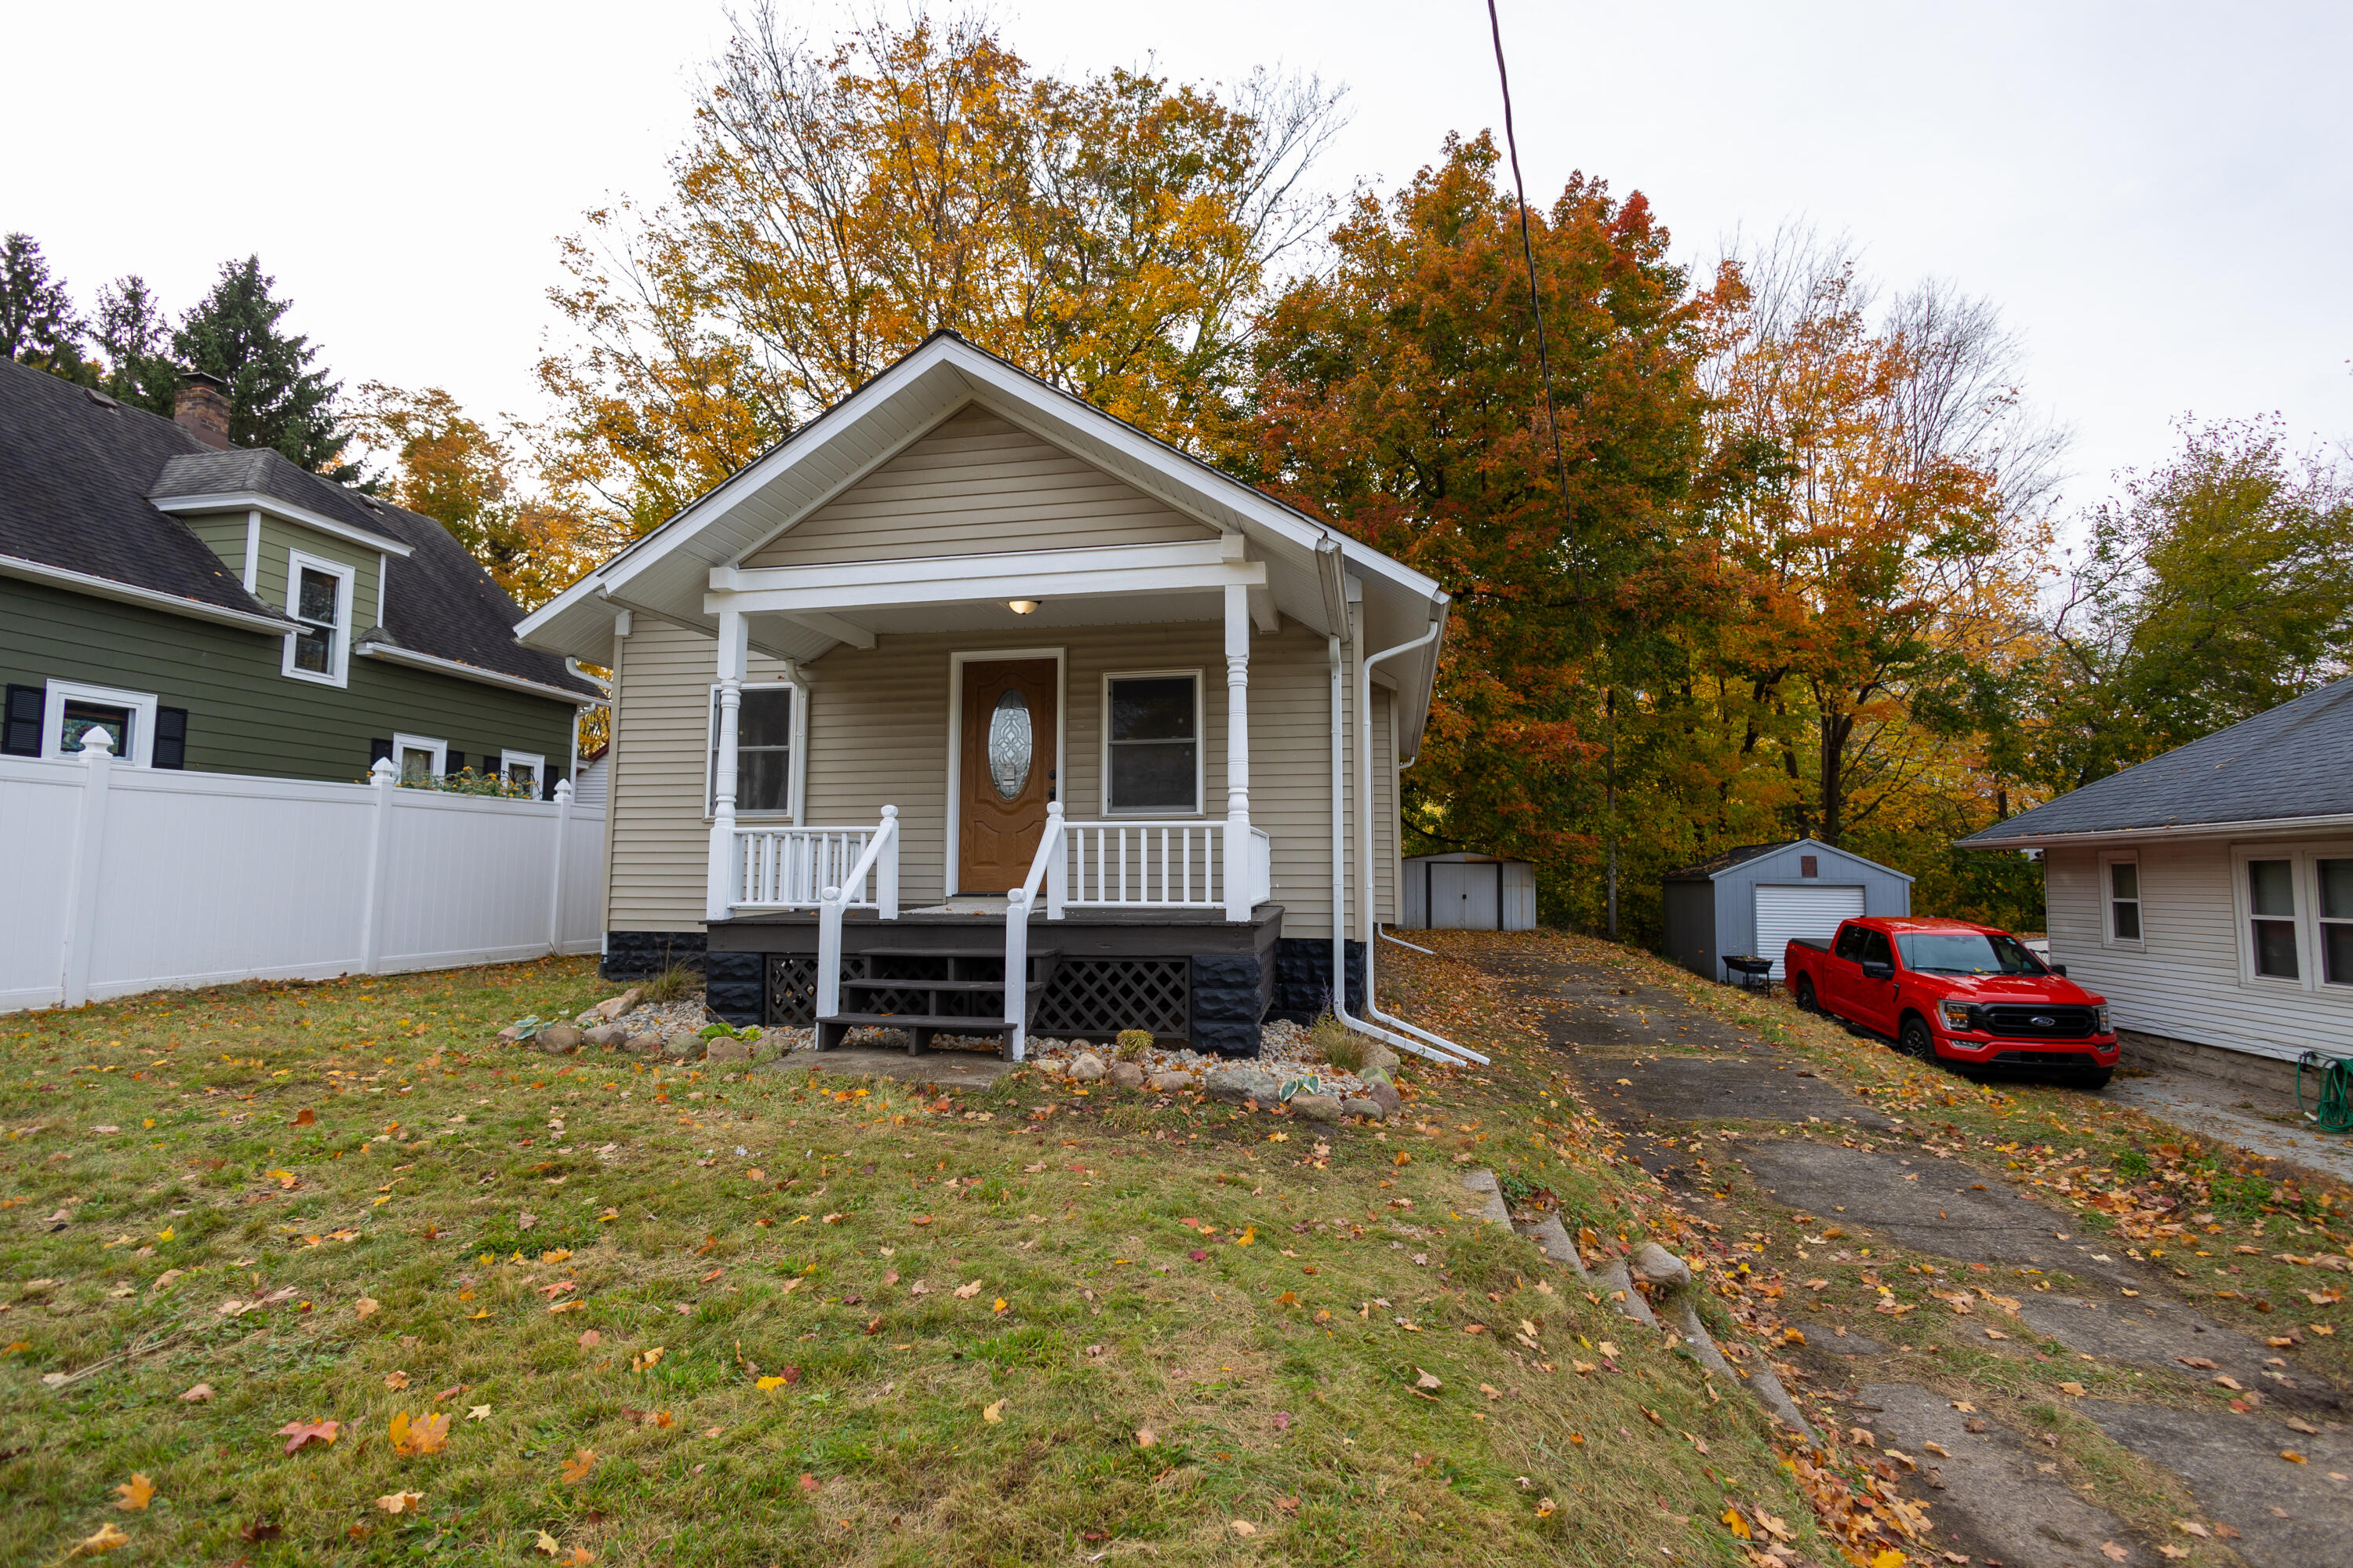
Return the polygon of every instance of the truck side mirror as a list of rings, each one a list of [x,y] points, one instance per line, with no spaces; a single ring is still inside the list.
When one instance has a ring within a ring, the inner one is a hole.
[[[1893,979],[1894,968],[1891,962],[1881,960],[1863,960],[1861,965],[1862,973],[1865,978],[1883,980]]]
[[[2063,978],[2067,975],[2067,967],[2063,964],[2052,964],[2048,966],[2053,973]]]

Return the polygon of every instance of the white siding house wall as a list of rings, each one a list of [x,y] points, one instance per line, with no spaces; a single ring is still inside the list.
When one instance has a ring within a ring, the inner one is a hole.
[[[163,988],[445,968],[598,949],[605,825],[603,812],[559,803],[459,796],[420,789],[143,768],[121,763],[0,758],[0,832],[12,845],[10,895],[0,902],[0,1011],[91,1001]]]
[[[2090,848],[2050,849],[2044,858],[2050,958],[2068,968],[2069,978],[2107,999],[2116,1026],[2147,1035],[2287,1061],[2307,1048],[2353,1055],[2353,986],[2327,985],[2317,976],[2305,855],[2353,856],[2353,842],[2251,841],[2148,841],[2128,846],[2137,858],[2142,939],[2137,944],[2112,939],[2103,895],[2102,850]],[[2247,941],[2238,851],[2260,848],[2265,855],[2297,858],[2304,972],[2295,981],[2253,976],[2242,950]],[[2112,856],[2126,847],[2105,846]]]

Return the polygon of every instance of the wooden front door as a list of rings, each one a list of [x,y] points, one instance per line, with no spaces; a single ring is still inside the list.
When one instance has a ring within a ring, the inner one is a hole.
[[[1058,717],[1058,663],[1048,659],[965,663],[963,667],[960,761],[958,788],[959,835],[956,892],[970,895],[1002,894],[1020,885],[1029,871],[1056,787]]]

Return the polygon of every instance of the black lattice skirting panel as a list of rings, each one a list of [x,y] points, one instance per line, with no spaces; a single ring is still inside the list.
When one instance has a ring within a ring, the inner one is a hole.
[[[1144,1029],[1162,1037],[1185,1037],[1190,1033],[1190,963],[1189,959],[1107,959],[1061,960],[1039,1004],[1031,1032],[1041,1036],[1111,1035],[1128,1029]]]

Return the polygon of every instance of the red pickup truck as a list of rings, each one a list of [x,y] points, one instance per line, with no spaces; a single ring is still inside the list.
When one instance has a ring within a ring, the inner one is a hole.
[[[1801,1008],[1822,1011],[1896,1041],[1897,1049],[1915,1058],[1973,1065],[2058,1069],[2077,1086],[2096,1090],[2109,1082],[2119,1049],[2105,1000],[2080,988],[2008,932],[1949,918],[1865,917],[1843,922],[1832,941],[1799,938],[1788,943],[1784,969],[1792,995]]]

